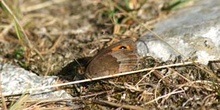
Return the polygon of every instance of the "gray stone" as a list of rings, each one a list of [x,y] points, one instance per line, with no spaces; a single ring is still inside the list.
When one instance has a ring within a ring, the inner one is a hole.
[[[165,19],[155,24],[155,28],[152,30],[160,36],[160,38],[153,34],[148,32],[143,35],[137,42],[137,48],[138,53],[142,56],[149,56],[149,55],[162,60],[162,61],[173,60],[178,57],[180,57],[184,60],[191,58],[195,58],[203,64],[208,64],[208,61],[212,60],[219,59],[220,53],[220,36],[219,38],[220,32],[220,1],[216,0],[196,0],[193,6],[179,10]]]

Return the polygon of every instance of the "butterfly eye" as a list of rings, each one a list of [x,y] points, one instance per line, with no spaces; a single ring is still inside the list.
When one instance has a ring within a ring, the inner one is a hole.
[[[114,47],[111,49],[112,51],[123,50],[131,50],[131,47],[128,45],[121,45]]]
[[[128,48],[125,46],[121,46],[118,48],[123,50]]]

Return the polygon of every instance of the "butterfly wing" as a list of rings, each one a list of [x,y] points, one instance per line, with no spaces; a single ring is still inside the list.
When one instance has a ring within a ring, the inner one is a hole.
[[[119,42],[111,46],[110,46],[99,53],[95,56],[86,68],[86,72],[87,76],[91,78],[96,77],[109,75],[118,73],[123,72],[125,72],[133,70],[138,63],[138,57],[136,53],[136,49],[133,41],[129,40],[124,41],[120,42]]]

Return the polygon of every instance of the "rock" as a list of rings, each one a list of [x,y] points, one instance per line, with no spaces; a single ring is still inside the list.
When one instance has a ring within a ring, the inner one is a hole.
[[[2,88],[2,95],[5,96],[19,94],[29,93],[31,99],[45,99],[64,98],[71,98],[71,95],[70,95],[63,90],[57,90],[57,91],[53,88],[43,88],[42,87],[44,87],[52,85],[55,83],[56,83],[57,77],[55,76],[44,76],[46,77],[37,76],[36,74],[19,67],[9,64],[4,64],[0,63],[1,84]],[[42,89],[36,90],[36,89],[41,87]]]
[[[199,61],[203,64],[207,64],[211,60],[219,59],[220,53],[220,21],[220,9],[219,4],[220,6],[220,1],[213,0],[209,1],[203,0],[196,0],[193,6],[179,10],[165,19],[155,24],[155,28],[152,30],[160,36],[160,38],[153,34],[149,32],[145,33],[137,42],[137,49],[138,53],[142,56],[147,56],[149,55],[162,60],[162,61],[173,60],[178,57],[180,57],[184,60],[191,59],[195,59]]]

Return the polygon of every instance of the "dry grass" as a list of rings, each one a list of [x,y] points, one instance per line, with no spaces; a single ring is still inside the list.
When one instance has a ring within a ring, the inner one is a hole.
[[[74,59],[92,56],[97,52],[96,50],[107,46],[109,42],[114,42],[127,37],[132,37],[137,38],[144,33],[152,28],[152,24],[158,21],[168,14],[176,5],[172,4],[168,6],[166,2],[160,0],[152,1],[139,0],[137,3],[136,0],[112,1],[109,0],[105,1],[96,0],[92,1],[86,0],[79,1],[61,0],[33,0],[25,1],[19,0],[15,1],[9,0],[5,1],[1,0],[1,9],[0,14],[1,18],[0,35],[0,55],[3,60],[20,66],[28,70],[30,70],[40,75],[56,74],[65,65]],[[72,99],[36,100],[26,100],[26,97],[20,97],[20,100],[11,103],[11,98],[7,97],[1,97],[2,107],[6,107],[12,109],[62,109],[64,110],[81,108],[88,109],[149,109],[153,108],[160,109],[202,109],[219,108],[219,78],[210,68],[191,61],[177,64],[172,64],[175,62],[162,62],[152,59],[148,61],[143,61],[147,69],[142,69],[138,71],[116,74],[113,79],[112,76],[101,77],[93,79],[88,79],[55,85],[55,87],[75,84],[78,91],[71,89]],[[67,104],[65,100],[71,100],[71,104]]]

